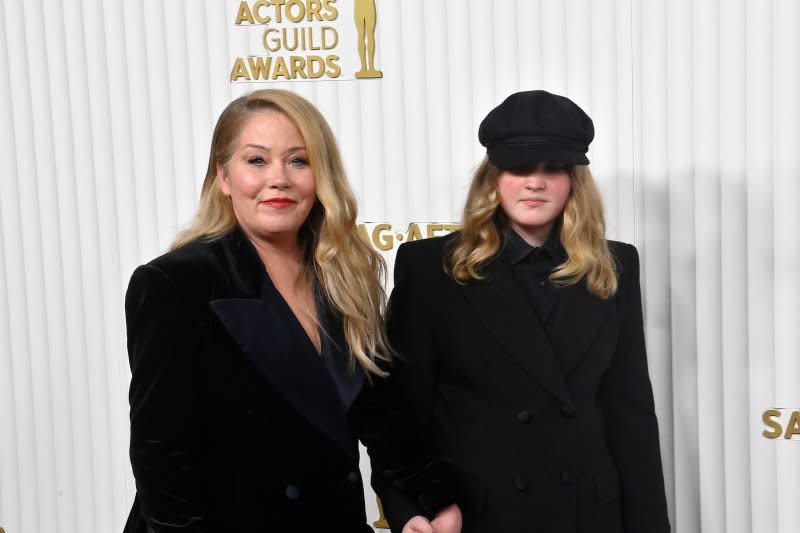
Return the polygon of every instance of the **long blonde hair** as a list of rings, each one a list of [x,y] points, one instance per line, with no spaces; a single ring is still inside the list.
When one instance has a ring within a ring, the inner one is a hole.
[[[310,164],[315,176],[316,202],[298,235],[298,239],[306,266],[315,276],[328,303],[341,315],[345,337],[354,366],[358,362],[367,375],[386,375],[375,361],[390,359],[392,353],[387,340],[382,315],[387,299],[381,283],[386,273],[385,261],[358,233],[356,224],[357,210],[355,198],[347,180],[337,143],[330,126],[319,111],[308,101],[292,92],[274,89],[254,91],[231,102],[221,114],[214,131],[208,165],[197,212],[189,227],[178,235],[172,245],[174,249],[196,240],[214,240],[232,231],[238,225],[231,204],[224,196],[218,184],[217,165],[227,166],[234,153],[238,136],[249,119],[256,113],[271,109],[285,114],[297,127],[305,142]]]
[[[574,285],[584,278],[590,293],[605,300],[617,291],[617,279],[614,261],[605,238],[605,225],[601,197],[588,166],[577,165],[570,167],[571,190],[560,220],[560,241],[567,254],[567,260],[555,268],[549,276],[550,281],[559,286]],[[460,284],[472,279],[483,279],[482,268],[494,259],[503,245],[503,236],[508,227],[508,218],[501,208],[497,185],[500,170],[485,158],[474,173],[463,214],[461,232],[446,251],[444,265],[445,271]]]

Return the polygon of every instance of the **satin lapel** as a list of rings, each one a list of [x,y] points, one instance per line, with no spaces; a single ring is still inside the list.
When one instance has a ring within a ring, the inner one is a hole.
[[[554,348],[564,364],[564,371],[565,375],[574,369],[588,350],[592,342],[600,332],[602,326],[612,317],[616,315],[616,307],[613,299],[603,300],[591,295],[586,288],[585,281],[581,281],[577,284],[560,289],[559,303],[552,319],[552,337],[554,341]]]
[[[345,410],[348,410],[362,389],[365,379],[363,371],[358,364],[352,371],[346,347],[347,346],[341,321],[334,318],[331,312],[323,306],[318,306],[318,315],[324,330],[322,341],[322,359],[327,366],[331,377],[337,389]]]
[[[245,354],[266,381],[285,398],[301,415],[339,446],[349,456],[355,458],[357,454],[357,445],[349,429],[345,414],[328,370],[296,320],[278,292],[265,276],[261,299],[221,299],[212,301],[210,305]]]
[[[515,283],[510,266],[501,257],[490,264],[486,271],[486,280],[468,283],[464,288],[465,294],[481,319],[513,358],[544,387],[563,402],[571,404],[571,398],[564,378],[556,361],[554,352],[540,323],[529,303],[524,299],[521,289]]]

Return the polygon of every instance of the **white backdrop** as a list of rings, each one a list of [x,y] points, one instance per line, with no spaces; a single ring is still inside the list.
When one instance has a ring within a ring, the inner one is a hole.
[[[800,410],[800,213],[800,4],[794,0],[402,0],[378,0],[378,80],[284,82],[272,85],[298,91],[320,107],[338,136],[364,222],[419,223],[457,221],[471,170],[482,156],[475,131],[485,113],[514,90],[542,88],[570,96],[593,117],[598,132],[589,156],[606,201],[609,236],[637,244],[642,255],[647,337],[660,426],[671,519],[677,533],[797,532],[796,504],[800,499],[800,438],[764,438],[763,411],[782,406],[784,428],[791,410]],[[230,84],[231,51],[250,36],[233,24],[236,2],[217,0],[124,1],[120,0],[0,0],[0,159],[4,166],[0,196],[0,525],[9,533],[103,533],[121,530],[134,492],[127,456],[127,366],[122,309],[126,281],[135,266],[160,254],[195,210],[215,117],[232,98],[261,84]]]

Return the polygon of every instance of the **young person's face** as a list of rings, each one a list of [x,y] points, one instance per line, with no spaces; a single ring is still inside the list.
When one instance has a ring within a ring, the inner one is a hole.
[[[538,164],[527,168],[502,170],[499,175],[497,188],[501,207],[508,217],[511,227],[532,246],[539,246],[546,240],[557,218],[563,211],[571,190],[571,180],[568,166],[559,164]]]
[[[235,150],[228,164],[217,168],[217,174],[222,192],[230,197],[237,222],[251,239],[262,240],[294,239],[308,216],[315,202],[315,177],[309,163],[304,139],[295,125],[285,114],[274,110],[265,110],[254,115],[246,123],[237,140]]]

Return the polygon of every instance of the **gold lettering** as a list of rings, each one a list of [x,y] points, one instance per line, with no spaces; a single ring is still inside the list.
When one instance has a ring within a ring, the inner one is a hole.
[[[248,23],[253,24],[255,23],[247,1],[242,1],[240,3],[235,22],[236,25],[241,25],[242,22],[246,20]]]
[[[308,41],[309,45],[308,49],[313,50],[321,50],[321,47],[315,44],[314,38],[314,34],[313,29],[309,29]]]
[[[238,57],[236,60],[231,73],[231,81],[237,81],[242,77],[249,81],[251,78],[244,60],[242,57]]]
[[[331,78],[338,78],[341,74],[341,68],[339,64],[338,65],[339,56],[334,54],[326,57],[326,64],[328,68],[326,74]]]
[[[304,79],[308,79],[305,72],[306,64],[305,59],[301,56],[294,56],[294,55],[290,57],[291,63],[291,78],[296,80],[298,75]]]
[[[325,50],[333,49],[338,45],[339,35],[335,28],[327,26],[321,28],[316,33],[314,27],[286,27],[280,28],[267,26],[264,30],[262,36],[262,44],[267,51],[274,52],[284,50],[288,51]]]
[[[281,44],[280,37],[276,36],[270,37],[270,33],[275,33],[279,34],[279,30],[275,28],[267,27],[264,31],[262,38],[262,43],[265,49],[269,50],[271,52],[275,52],[281,49]]]
[[[286,0],[271,0],[271,4],[275,6],[275,17],[277,22],[280,23],[282,22],[282,15],[281,6],[285,6]]]
[[[320,22],[323,20],[320,12],[322,7],[320,0],[307,0],[307,21],[311,22],[315,19]]]
[[[337,46],[339,37],[336,29],[330,26],[323,26],[321,30],[322,40],[322,45],[323,49],[328,50],[335,48]],[[330,42],[326,39],[326,35],[330,35],[332,42]]]
[[[283,47],[289,51],[295,51],[298,46],[298,28],[292,28],[290,29],[286,28],[282,28],[281,32],[282,36]],[[287,29],[293,33],[293,42],[291,46],[289,44],[289,34],[287,33]]]
[[[366,225],[362,223],[357,225],[357,232],[359,236],[365,243],[370,244],[370,240],[366,227]]]
[[[789,420],[784,437],[786,439],[791,439],[795,435],[800,435],[800,411],[793,411]]]
[[[252,56],[248,58],[248,61],[252,78],[259,80],[269,80],[269,75],[272,58],[273,57],[267,56],[268,57]]]
[[[779,421],[773,419],[780,416],[780,411],[776,409],[769,409],[764,412],[762,416],[762,420],[765,426],[772,428],[771,431],[765,429],[762,433],[763,436],[770,439],[774,439],[780,437],[783,431]]]
[[[293,23],[297,23],[301,21],[305,18],[306,14],[305,5],[303,0],[287,0],[285,8],[285,14],[288,19]],[[298,13],[295,16],[292,12],[292,8],[296,6],[299,7]]]
[[[325,61],[320,56],[316,55],[307,56],[306,60],[308,71],[308,76],[312,79],[317,79],[323,76],[325,72]]]
[[[258,22],[262,24],[266,24],[271,21],[271,17],[268,15],[261,15],[260,12],[261,8],[269,7],[270,5],[269,0],[259,0],[253,4],[252,11],[254,16]]]
[[[438,231],[442,231],[445,227],[441,224],[428,224],[427,226],[427,230],[426,234],[427,238],[431,238],[436,236],[436,232]]]
[[[289,81],[290,77],[290,74],[284,58],[279,56],[275,58],[272,79],[275,80],[279,77],[282,77]]]
[[[372,241],[377,248],[384,251],[390,250],[393,245],[393,236],[391,233],[391,224],[381,223],[383,224],[378,224],[373,228],[372,235]],[[388,234],[383,234],[388,232]]]
[[[444,229],[450,233],[460,230],[461,225],[459,224],[454,224],[450,223],[452,224],[444,224]]]
[[[332,21],[338,19],[338,9],[333,5],[337,0],[323,0],[323,7],[326,11],[323,17],[326,21]]]
[[[406,236],[406,240],[410,242],[411,241],[418,240],[422,239],[422,235],[420,230],[418,224],[412,222],[409,226],[408,231]]]

